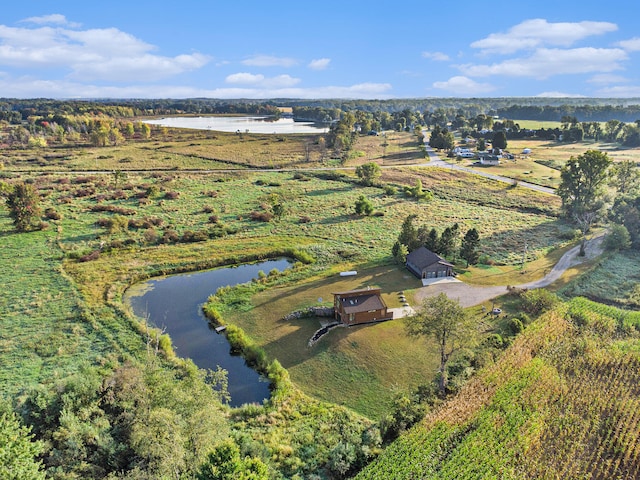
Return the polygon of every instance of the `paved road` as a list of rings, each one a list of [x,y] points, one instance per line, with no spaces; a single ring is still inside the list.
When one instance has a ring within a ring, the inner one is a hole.
[[[506,286],[478,287],[456,280],[454,281],[437,282],[422,288],[416,293],[415,298],[418,304],[425,298],[434,296],[444,292],[449,298],[458,300],[462,306],[467,307],[474,306],[504,294],[507,292]],[[586,245],[586,254],[583,258],[579,256],[580,245],[575,247],[565,253],[549,273],[542,279],[517,286],[517,287],[530,289],[546,287],[559,279],[567,269],[586,260],[594,258],[602,253],[602,244],[605,234],[602,234],[588,241]]]

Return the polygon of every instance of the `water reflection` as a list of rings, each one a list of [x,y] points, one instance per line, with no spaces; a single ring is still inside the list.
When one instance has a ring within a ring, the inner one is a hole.
[[[268,272],[274,269],[283,270],[291,266],[287,258],[252,264],[223,268],[188,274],[175,275],[151,280],[130,290],[124,299],[132,308],[135,314],[142,318],[148,318],[149,322],[159,328],[164,328],[171,338],[176,354],[182,357],[192,359],[199,368],[215,369],[219,365],[228,371],[228,384],[232,407],[254,402],[260,403],[269,396],[269,382],[245,364],[243,358],[231,354],[229,345],[225,336],[216,334],[210,327],[202,312],[202,306],[210,295],[214,293],[219,287],[247,282],[257,277],[260,270]]]
[[[231,117],[222,116],[220,117],[169,117],[145,121],[145,123],[169,127],[219,131],[228,132],[275,134],[316,133],[326,133],[328,129],[326,125],[317,124],[312,122],[297,122],[290,118],[284,118],[276,119],[272,117],[251,116]]]

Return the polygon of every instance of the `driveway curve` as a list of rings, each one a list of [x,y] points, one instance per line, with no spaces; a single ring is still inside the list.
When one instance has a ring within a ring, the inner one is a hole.
[[[418,305],[426,298],[432,297],[444,292],[449,298],[458,300],[463,307],[471,307],[505,294],[508,286],[498,286],[482,287],[469,285],[461,281],[451,281],[439,282],[423,287],[416,292],[415,298]],[[602,242],[605,234],[601,234],[587,241],[585,251],[585,256],[579,256],[580,247],[579,245],[566,252],[548,274],[539,280],[515,286],[515,287],[530,289],[546,287],[559,279],[565,271],[573,266],[596,257],[602,253]]]

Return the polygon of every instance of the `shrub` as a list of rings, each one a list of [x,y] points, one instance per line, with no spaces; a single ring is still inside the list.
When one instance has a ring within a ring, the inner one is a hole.
[[[311,222],[311,218],[308,216],[301,216],[299,219],[299,223],[306,224]]]
[[[390,185],[386,185],[383,187],[384,193],[387,196],[393,196],[397,194],[397,188],[394,186]]]
[[[612,251],[625,250],[631,247],[631,240],[629,232],[624,225],[615,224],[611,226],[609,233],[605,239],[604,243],[604,247],[608,250]]]
[[[509,325],[509,329],[512,334],[516,335],[520,333],[524,330],[524,326],[522,321],[518,318],[514,318],[510,320]]]
[[[209,234],[205,231],[194,231],[187,230],[183,234],[180,241],[187,243],[200,242],[205,241],[209,239]]]
[[[208,219],[209,223],[213,223],[215,224],[219,222],[219,219],[217,215],[212,215],[208,217]]]
[[[151,228],[148,229],[144,231],[143,238],[144,242],[149,245],[152,245],[158,242],[158,234],[155,229]]]
[[[180,193],[176,191],[166,191],[164,197],[165,199],[172,200],[178,199],[180,195]]]
[[[270,222],[273,218],[273,214],[269,212],[265,211],[260,212],[258,211],[254,211],[250,213],[250,218],[255,221],[268,222]]]
[[[521,298],[523,301],[523,310],[527,313],[533,315],[538,315],[553,308],[560,301],[557,295],[544,289],[535,289],[526,291],[521,294]]]
[[[45,210],[45,216],[47,219],[54,220],[60,220],[62,217],[62,215],[54,209],[50,207]]]
[[[160,240],[160,243],[165,244],[169,244],[176,243],[178,242],[180,237],[176,231],[172,229],[167,229],[169,230],[165,230]]]
[[[372,214],[374,209],[372,202],[363,195],[360,195],[358,199],[355,204],[355,210],[356,214],[361,215],[367,216]]]
[[[97,260],[100,256],[100,250],[95,250],[82,256],[78,258],[80,262],[86,262],[94,260]]]

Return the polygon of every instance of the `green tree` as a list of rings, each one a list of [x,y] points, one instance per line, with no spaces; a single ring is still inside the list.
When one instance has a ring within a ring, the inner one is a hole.
[[[444,395],[447,391],[448,380],[447,369],[448,364],[454,354],[464,348],[470,348],[476,343],[477,331],[475,323],[457,300],[449,299],[443,292],[436,296],[425,299],[416,314],[405,319],[405,326],[407,333],[411,336],[431,338],[436,342],[440,358],[439,375],[438,381],[440,393]]]
[[[628,195],[637,193],[640,186],[640,170],[634,161],[630,160],[625,160],[615,163],[612,167],[612,183],[619,193],[623,195]]]
[[[492,143],[493,148],[502,149],[506,149],[507,147],[507,139],[506,134],[505,132],[501,130],[494,133]]]
[[[415,219],[416,215],[408,215],[403,222],[400,233],[398,237],[398,242],[406,246],[409,252],[413,251],[420,246],[417,229],[413,224],[413,220]]]
[[[608,177],[608,170],[612,162],[606,153],[594,150],[590,150],[577,157],[572,157],[561,170],[561,182],[557,191],[562,200],[563,208],[568,216],[580,215],[586,211],[594,211],[601,207],[603,198],[603,187]]]
[[[17,183],[9,193],[6,200],[10,211],[10,215],[13,220],[17,231],[24,232],[33,229],[39,221],[41,216],[40,199],[36,190],[31,184],[21,183]]]
[[[406,245],[403,244],[396,240],[392,248],[392,255],[398,265],[405,265],[406,261],[406,257],[409,253]]]
[[[101,125],[92,132],[90,136],[91,141],[92,145],[96,146],[101,147],[107,146],[110,139],[110,133],[111,131],[107,125]]]
[[[381,168],[377,163],[373,162],[369,162],[358,166],[355,171],[356,175],[360,178],[360,182],[364,185],[369,186],[373,185],[377,179],[381,176]]]
[[[628,249],[631,245],[631,240],[629,232],[624,225],[615,224],[611,226],[609,233],[606,237],[604,245],[607,250],[615,251]]]
[[[470,228],[467,232],[463,238],[461,246],[460,253],[461,258],[465,259],[468,265],[477,263],[479,256],[478,247],[479,249],[480,239],[479,234],[475,228]]]
[[[367,216],[373,214],[374,208],[372,202],[363,195],[360,195],[358,199],[355,203],[355,210],[356,214],[361,215]]]
[[[151,135],[151,130],[150,126],[146,123],[141,123],[140,128],[141,136],[146,139],[149,139]]]
[[[45,474],[42,468],[42,464],[35,459],[42,452],[42,445],[38,442],[34,442],[29,428],[22,426],[16,415],[12,413],[5,412],[0,414],[0,478],[7,480],[37,480],[45,478]]]

